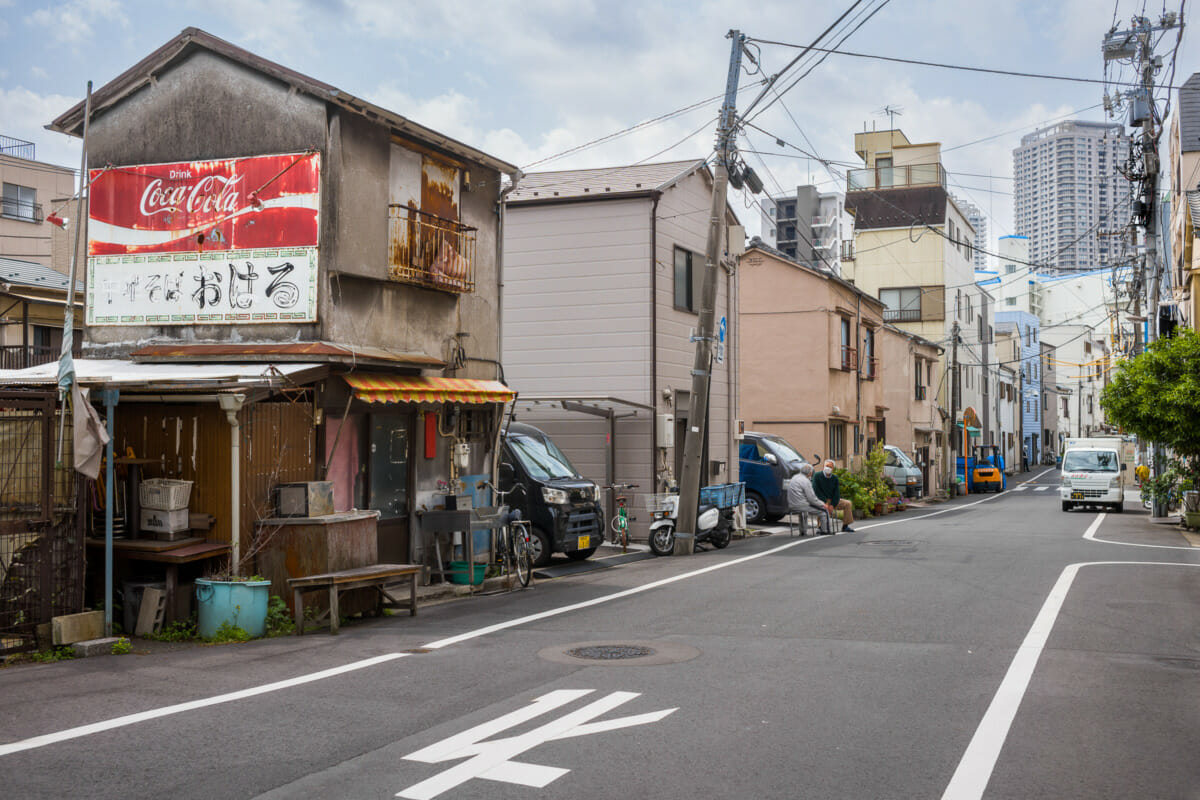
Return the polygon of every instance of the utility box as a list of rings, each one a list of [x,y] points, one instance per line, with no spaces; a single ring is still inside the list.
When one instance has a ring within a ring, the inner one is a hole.
[[[670,448],[675,446],[675,418],[673,414],[659,414],[656,418],[656,437],[659,447],[666,448]]]

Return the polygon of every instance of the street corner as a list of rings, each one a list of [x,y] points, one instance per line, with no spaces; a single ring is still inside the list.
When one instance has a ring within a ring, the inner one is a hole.
[[[1189,529],[1183,526],[1181,517],[1177,515],[1158,517],[1151,516],[1150,511],[1138,505],[1134,507],[1127,503],[1123,514],[1107,514],[1100,525],[1091,527],[1084,537],[1099,542],[1145,547],[1158,547],[1186,549],[1196,548],[1200,551],[1200,531]]]

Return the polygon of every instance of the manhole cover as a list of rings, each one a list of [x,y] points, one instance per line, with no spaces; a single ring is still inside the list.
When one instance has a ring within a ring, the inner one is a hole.
[[[596,660],[616,660],[640,658],[653,655],[658,651],[650,647],[634,645],[595,645],[574,648],[566,651],[567,655],[577,658]]]
[[[677,663],[693,659],[700,655],[700,651],[692,646],[677,642],[663,640],[645,641],[601,641],[576,642],[542,649],[537,655],[548,661],[580,667],[643,667]]]

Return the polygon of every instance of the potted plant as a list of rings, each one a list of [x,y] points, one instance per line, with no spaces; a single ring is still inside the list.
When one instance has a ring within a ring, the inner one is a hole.
[[[244,576],[226,565],[225,569],[195,581],[197,605],[197,636],[211,640],[223,629],[242,629],[251,639],[265,635],[271,582],[257,575]]]

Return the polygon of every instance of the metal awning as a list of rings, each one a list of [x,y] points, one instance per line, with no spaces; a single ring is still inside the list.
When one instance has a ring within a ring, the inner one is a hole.
[[[455,402],[476,404],[487,403],[505,403],[515,398],[516,393],[500,381],[361,373],[353,373],[342,376],[352,389],[357,399],[372,403],[423,403]]]
[[[628,416],[636,416],[638,411],[655,412],[652,406],[618,397],[595,395],[521,395],[518,402],[539,405],[555,405],[567,410],[590,414],[596,416],[622,418]],[[618,409],[633,409],[629,414],[617,414]]]
[[[143,389],[163,394],[197,390],[268,388],[306,383],[324,374],[328,367],[323,364],[299,363],[270,364],[256,363],[230,364],[148,364],[119,359],[99,359],[75,358],[74,362],[76,381],[81,386],[126,389]],[[0,370],[0,385],[58,385],[58,361],[53,362],[18,370]]]

